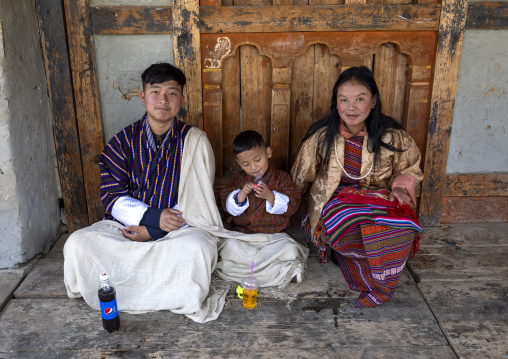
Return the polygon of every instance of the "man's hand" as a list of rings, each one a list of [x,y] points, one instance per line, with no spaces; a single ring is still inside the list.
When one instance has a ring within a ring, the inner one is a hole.
[[[249,182],[245,184],[243,188],[239,193],[238,191],[237,198],[239,203],[244,202],[247,197],[249,193],[251,193],[255,186],[253,183]]]
[[[261,183],[254,188],[255,194],[256,197],[264,199],[268,201],[272,206],[274,205],[275,197],[273,193],[268,187],[265,183]]]
[[[144,242],[151,240],[151,237],[147,230],[146,226],[128,226],[123,229],[123,233],[124,237],[125,237],[131,240],[131,241]]]
[[[179,229],[185,225],[185,220],[181,216],[183,213],[175,209],[167,208],[162,211],[160,218],[160,223],[159,225],[161,230],[168,232],[174,231]]]
[[[406,203],[410,205],[410,207],[414,209],[414,205],[412,204],[411,199],[406,189],[401,187],[395,187],[390,194],[390,201],[393,201],[392,202],[396,199],[402,204]]]

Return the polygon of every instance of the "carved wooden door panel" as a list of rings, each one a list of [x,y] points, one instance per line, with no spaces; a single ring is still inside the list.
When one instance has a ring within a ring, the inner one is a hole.
[[[279,33],[201,34],[201,45],[203,95],[204,129],[209,134],[216,158],[217,173],[221,175],[237,170],[231,148],[233,137],[242,130],[253,129],[261,133],[272,148],[274,165],[287,170],[294,159],[308,127],[328,113],[333,85],[341,71],[352,66],[365,65],[372,69],[380,89],[384,112],[392,116],[403,125],[415,140],[422,153],[425,151],[430,99],[432,73],[437,37],[436,32],[401,32],[385,31],[381,32],[303,32]]]

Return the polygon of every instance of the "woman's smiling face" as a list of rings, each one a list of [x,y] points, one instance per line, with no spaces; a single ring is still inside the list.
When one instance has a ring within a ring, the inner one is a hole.
[[[338,88],[337,95],[337,109],[340,117],[344,122],[346,127],[352,134],[356,134],[360,131],[364,129],[366,120],[376,103],[376,96],[372,95],[368,88],[358,82],[350,81],[343,84]]]

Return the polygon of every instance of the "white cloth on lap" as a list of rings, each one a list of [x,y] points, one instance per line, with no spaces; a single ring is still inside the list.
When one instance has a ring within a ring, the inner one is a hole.
[[[225,230],[216,204],[213,188],[215,166],[213,152],[204,132],[192,127],[186,135],[181,165],[178,206],[190,228],[172,232],[156,242],[137,243],[124,238],[121,232],[124,226],[113,221],[103,221],[78,231],[70,236],[64,248],[64,279],[69,298],[83,297],[90,306],[98,309],[99,273],[107,271],[116,287],[119,311],[132,311],[167,310],[184,315],[197,322],[205,322],[216,319],[223,309],[226,292],[210,292],[211,273],[215,270],[221,278],[238,282],[250,275],[251,263],[255,262],[255,275],[262,286],[285,286],[293,276],[303,271],[308,249],[297,243],[288,234],[246,234]],[[217,263],[217,246],[220,251],[221,261]]]
[[[196,228],[189,228],[174,232],[155,242],[133,242],[122,236],[124,226],[114,221],[105,220],[73,233],[68,239],[64,248],[65,261],[64,265],[65,281],[69,298],[76,298],[82,296],[88,305],[95,309],[100,309],[98,298],[99,274],[103,272],[108,273],[116,289],[118,307],[119,311],[140,312],[159,310],[170,310],[175,313],[184,314],[195,321],[204,322],[216,319],[222,310],[224,298],[218,295],[208,296],[212,272],[217,262],[217,253],[216,240],[204,231]]]

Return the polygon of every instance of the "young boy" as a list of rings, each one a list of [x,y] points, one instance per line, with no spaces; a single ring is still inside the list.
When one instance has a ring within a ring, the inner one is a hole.
[[[273,167],[270,163],[272,152],[270,148],[266,146],[262,136],[257,132],[248,130],[241,133],[233,140],[233,151],[242,170],[237,175],[235,179],[221,191],[221,203],[224,210],[230,215],[227,219],[226,228],[247,233],[274,233],[281,232],[290,225],[290,217],[297,211],[300,201],[300,192],[295,186],[290,176],[283,171]]]

